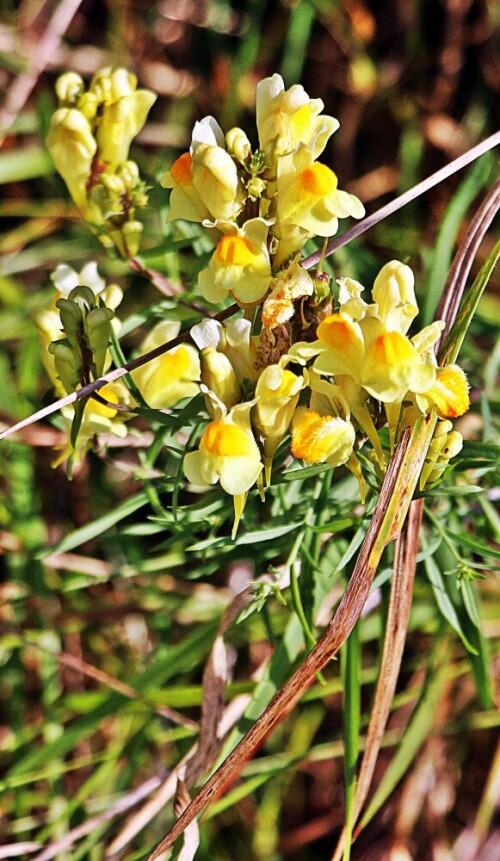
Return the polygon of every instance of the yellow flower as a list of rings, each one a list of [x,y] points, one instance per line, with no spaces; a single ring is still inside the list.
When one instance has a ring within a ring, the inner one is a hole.
[[[102,102],[101,114],[96,129],[96,139],[100,158],[106,165],[108,172],[114,172],[120,164],[127,160],[130,147],[133,139],[144,126],[147,116],[157,97],[153,92],[145,89],[137,89],[137,77],[125,69],[106,67],[95,74],[90,86],[90,91],[96,93]]]
[[[200,197],[213,219],[234,220],[240,212],[243,204],[243,188],[240,184],[236,164],[225,148],[224,135],[214,118],[210,116],[195,124],[192,135],[191,153],[192,157],[191,169],[194,185]]]
[[[437,369],[437,376],[434,385],[416,398],[417,402],[422,410],[427,412],[433,404],[436,405],[438,414],[441,418],[454,418],[462,415],[469,409],[470,403],[467,377],[460,366],[454,364]]]
[[[364,214],[364,207],[355,196],[338,189],[337,177],[333,171],[325,165],[314,161],[307,150],[302,149],[290,155],[280,158],[278,162],[277,191],[275,202],[275,211],[271,209],[271,216],[276,216],[276,222],[272,229],[273,234],[278,238],[279,242],[274,265],[278,265],[292,253],[300,249],[311,236],[315,235],[323,237],[333,236],[338,230],[338,219],[350,216],[361,218]]]
[[[73,463],[78,464],[82,461],[95,436],[99,436],[104,443],[107,435],[119,439],[124,439],[127,434],[126,420],[129,416],[121,411],[115,410],[89,397],[85,407],[82,419],[74,449],[69,439],[74,413],[73,405],[63,408],[61,412],[68,437],[67,442],[59,448],[60,452],[52,466],[57,467],[71,457]],[[99,390],[98,394],[108,402],[127,405],[132,403],[130,392],[122,382],[119,380],[112,383],[108,383]]]
[[[265,152],[272,170],[274,159],[295,151],[302,146],[308,148],[313,158],[317,158],[324,149],[329,138],[339,125],[337,120],[328,116],[319,116],[324,106],[320,99],[310,99],[301,85],[293,85],[290,89],[285,91],[283,79],[277,73],[271,77],[264,79],[257,85],[256,96],[256,117],[260,146]]]
[[[248,221],[239,229],[236,224],[228,222],[218,223],[218,227],[224,231],[212,257],[209,268],[202,271],[199,276],[199,285],[202,295],[207,301],[217,304],[224,301],[230,294],[240,306],[254,305],[262,300],[268,290],[271,278],[271,268],[267,242],[268,224],[264,219],[256,218]]]
[[[181,399],[194,396],[199,392],[200,362],[196,349],[188,344],[181,344],[133,371],[132,376],[147,404],[154,409],[167,409],[173,407]],[[180,323],[164,320],[157,324],[141,344],[140,353],[144,354],[176,337],[180,328]]]
[[[300,393],[306,382],[304,376],[294,374],[285,367],[287,359],[283,357],[279,364],[269,365],[262,372],[258,380],[255,392],[256,403],[252,413],[252,422],[255,428],[263,438],[265,460],[266,484],[270,484],[270,478],[272,459],[280,443],[288,431],[298,402]]]
[[[237,383],[240,387],[245,381],[255,381],[259,375],[255,367],[256,357],[256,338],[251,336],[252,325],[250,321],[243,318],[226,321],[223,325],[214,319],[206,319],[191,328],[191,336],[200,351],[211,348],[223,354],[229,361],[235,373]]]
[[[63,179],[76,206],[85,214],[87,207],[87,181],[91,173],[93,160],[97,150],[97,144],[88,121],[76,108],[60,108],[52,115],[46,144],[57,171]],[[91,214],[99,220],[97,212]]]
[[[304,460],[309,463],[320,463],[327,462],[335,466],[346,463],[352,455],[355,438],[355,432],[352,424],[339,417],[330,415],[322,416],[315,411],[304,407],[299,407],[295,412],[292,427],[292,453],[296,458]]]
[[[232,533],[234,539],[244,507],[247,493],[259,478],[262,468],[260,453],[252,432],[250,422],[250,412],[253,402],[248,402],[234,407],[227,413],[221,408],[216,414],[216,418],[208,424],[202,437],[198,450],[188,453],[184,459],[184,470],[189,483],[201,488],[219,483],[226,492],[234,497],[235,517]]]
[[[375,280],[372,291],[372,298],[377,304],[377,314],[383,320],[387,330],[399,332],[404,335],[408,330],[412,321],[419,313],[414,291],[414,276],[410,267],[396,260],[392,260],[381,269]]]
[[[169,170],[160,180],[162,186],[172,190],[170,197],[170,207],[167,222],[182,219],[187,221],[200,222],[210,217],[210,212],[203,202],[194,184],[192,170],[192,157],[189,152],[185,152],[176,160]]]

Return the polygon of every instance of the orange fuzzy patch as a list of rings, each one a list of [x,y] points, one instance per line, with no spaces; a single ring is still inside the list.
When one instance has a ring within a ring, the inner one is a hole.
[[[439,413],[442,417],[451,418],[457,417],[462,415],[468,410],[470,403],[467,378],[463,370],[458,365],[452,365],[438,370],[437,381],[429,393],[437,407]]]
[[[330,416],[321,416],[313,410],[305,410],[301,414],[293,429],[291,451],[295,457],[310,463],[320,463],[328,456],[335,441],[335,434],[331,432],[335,426],[335,420]]]
[[[370,359],[379,367],[395,366],[404,361],[420,361],[413,346],[409,340],[398,332],[386,332],[376,338],[370,351]]]

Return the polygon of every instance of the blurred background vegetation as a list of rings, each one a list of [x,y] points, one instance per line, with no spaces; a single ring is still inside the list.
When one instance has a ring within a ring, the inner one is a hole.
[[[51,22],[72,4],[0,1],[0,127],[6,130],[0,157],[0,427],[12,424],[52,400],[32,315],[51,300],[50,271],[62,261],[79,269],[87,260],[97,259],[101,273],[127,287],[121,318],[129,321],[128,353],[139,343],[153,314],[195,319],[122,261],[109,256],[77,215],[42,143],[54,104],[53,85],[60,72],[73,69],[86,78],[105,65],[124,65],[160,97],[131,152],[151,187],[142,259],[185,287],[187,300],[195,298],[195,275],[207,250],[192,224],[173,230],[165,225],[168,198],[157,179],[189,144],[193,121],[212,113],[225,130],[240,124],[254,143],[254,89],[259,79],[279,71],[288,87],[299,82],[341,122],[322,159],[338,173],[341,186],[359,195],[369,213],[492,133],[499,125],[498,5],[492,0],[337,0],[250,0],[239,2],[193,0],[73,2],[74,13],[48,52]],[[51,466],[61,436],[56,417],[0,444],[0,846],[0,857],[143,859],[165,833],[171,814],[142,811],[142,830],[128,836],[123,829],[130,813],[118,803],[135,791],[151,792],[194,743],[202,698],[202,672],[221,616],[235,592],[270,570],[281,570],[292,550],[295,507],[303,506],[305,490],[291,481],[273,501],[285,507],[276,532],[267,535],[258,504],[249,503],[245,527],[235,545],[229,541],[230,514],[211,496],[185,535],[162,506],[176,494],[176,482],[154,483],[178,463],[159,453],[165,439],[142,426],[118,448],[100,448],[67,480],[64,469]],[[495,342],[500,316],[498,281],[485,296],[460,359],[470,378],[473,409],[457,425],[468,441],[484,443],[484,462],[470,458],[468,482],[484,487],[478,496],[445,495],[434,500],[434,517],[470,542],[443,544],[434,571],[420,563],[402,674],[376,776],[376,786],[394,755],[416,702],[420,705],[419,737],[402,780],[359,837],[351,856],[356,859],[500,859],[494,813],[500,763],[494,747],[499,723],[491,692],[500,630],[500,605],[490,570],[479,584],[482,639],[466,615],[453,618],[449,594],[436,604],[436,578],[471,562],[494,563],[500,528],[494,488],[498,481],[498,390],[494,387],[500,352]],[[271,736],[226,797],[212,807],[203,822],[199,859],[313,861],[330,858],[344,818],[341,733],[342,703],[339,667],[335,663]],[[423,323],[431,321],[453,252],[494,173],[493,159],[487,156],[465,173],[454,176],[335,255],[330,270],[369,283],[382,264],[395,256],[414,267]],[[274,598],[227,633],[234,667],[227,698],[258,692],[237,729],[239,733],[270,697],[255,680],[271,660],[270,688],[277,689],[304,654],[301,628],[287,592],[285,608]],[[304,595],[320,632],[341,594],[363,517],[352,515],[352,487],[347,479],[337,482],[328,503],[338,519],[336,541],[314,545],[314,597]],[[360,624],[362,726],[366,725],[385,611],[389,556],[372,607]],[[481,245],[474,268],[475,274],[493,246],[493,230]],[[438,681],[429,700],[427,666]]]

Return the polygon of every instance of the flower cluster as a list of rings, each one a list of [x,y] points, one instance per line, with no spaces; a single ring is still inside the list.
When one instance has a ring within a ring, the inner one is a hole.
[[[287,91],[279,74],[258,84],[256,101],[259,147],[255,152],[242,129],[233,129],[225,135],[211,116],[195,124],[190,151],[181,155],[161,182],[171,190],[169,222],[179,219],[201,222],[217,239],[209,267],[199,274],[199,290],[206,300],[216,304],[231,296],[245,311],[245,318],[222,325],[212,320],[194,326],[190,334],[200,350],[201,386],[210,418],[197,449],[184,457],[185,474],[194,489],[218,483],[235,498],[235,533],[249,489],[256,483],[262,495],[272,479],[272,460],[280,445],[289,434],[291,456],[310,464],[325,463],[350,467],[365,493],[357,450],[369,439],[380,474],[385,470],[386,458],[378,433],[384,413],[392,449],[402,429],[433,408],[442,419],[463,414],[469,406],[466,376],[458,366],[438,368],[433,352],[443,324],[432,324],[411,338],[406,333],[418,312],[411,269],[397,260],[384,265],[373,285],[370,305],[361,298],[363,286],[348,277],[338,280],[338,300],[335,309],[329,279],[324,273],[308,273],[300,264],[300,251],[311,236],[329,237],[337,231],[339,217],[363,216],[363,207],[356,197],[338,189],[336,176],[330,168],[316,160],[339,123],[321,114],[323,102],[310,99],[300,85]],[[446,468],[446,452],[458,452],[458,431],[450,442],[451,422],[442,421],[424,480],[433,480]]]
[[[225,135],[213,117],[207,117],[194,125],[190,150],[179,157],[161,180],[163,186],[171,189],[169,221],[180,219],[199,222],[216,233],[217,244],[209,265],[199,276],[200,291],[207,301],[217,304],[230,296],[242,307],[251,307],[261,302],[270,291],[279,291],[289,276],[283,273],[276,280],[279,267],[300,251],[311,236],[330,237],[337,232],[339,219],[349,216],[362,217],[365,209],[355,196],[338,189],[337,177],[329,167],[317,161],[338,124],[334,118],[321,115],[323,102],[309,98],[302,86],[296,85],[285,91],[282,78],[276,74],[257,85],[256,111],[259,148],[254,151],[244,131],[235,127]],[[295,291],[311,292],[313,288],[306,284],[295,285]],[[302,270],[301,280],[309,281]]]
[[[66,184],[74,202],[84,217],[97,231],[104,244],[114,245],[123,256],[132,256],[138,252],[143,224],[135,218],[135,211],[147,205],[146,186],[140,178],[136,163],[128,159],[130,144],[144,125],[148,113],[156,98],[155,94],[145,89],[137,89],[136,76],[122,68],[103,68],[95,74],[87,91],[80,76],[72,71],[62,75],[55,84],[59,107],[52,116],[46,144],[56,167]]]
[[[244,131],[233,127],[225,136],[212,116],[195,123],[190,150],[179,157],[161,181],[171,192],[168,222],[180,219],[202,223],[216,244],[209,266],[199,273],[199,290],[206,301],[217,304],[233,297],[245,315],[222,323],[209,318],[191,328],[192,344],[182,344],[135,369],[132,374],[135,391],[151,409],[169,410],[182,399],[203,392],[205,425],[197,448],[184,455],[184,473],[193,492],[218,484],[234,498],[234,537],[250,490],[256,484],[262,498],[272,481],[273,460],[281,446],[287,457],[311,464],[345,465],[357,478],[363,499],[365,492],[359,450],[365,445],[380,477],[402,431],[420,416],[434,411],[439,418],[420,487],[441,477],[450,458],[461,449],[461,437],[449,420],[466,412],[469,404],[467,380],[459,365],[437,366],[435,348],[444,324],[436,322],[410,337],[409,329],[418,312],[411,268],[396,260],[387,263],[376,276],[368,303],[362,297],[363,285],[349,277],[339,278],[334,296],[330,277],[321,271],[308,271],[300,263],[302,247],[312,236],[327,238],[337,231],[339,218],[364,215],[359,199],[338,188],[336,174],[318,159],[339,123],[322,113],[322,101],[311,99],[300,85],[286,90],[279,74],[258,84],[256,102],[258,146],[254,151]],[[57,86],[64,106],[54,116],[48,144],[78,206],[99,225],[107,218],[120,226],[122,240],[134,221],[114,222],[111,197],[104,206],[104,188],[111,193],[119,178],[134,173],[127,156],[131,138],[141,128],[154,96],[136,88],[135,80],[122,70],[98,72],[86,93],[77,76],[64,75]],[[92,263],[79,274],[60,266],[52,278],[59,293],[54,307],[37,318],[42,339],[48,348],[44,361],[58,391],[73,391],[104,372],[109,363],[108,341],[121,293],[115,284],[107,288]],[[132,397],[122,385],[100,389],[105,401],[87,403],[78,437],[84,449],[95,432],[124,433],[124,414],[109,405],[132,406]],[[179,324],[164,319],[151,330],[139,350],[144,354],[178,336]],[[378,432],[384,424],[388,429],[388,446],[384,447]]]

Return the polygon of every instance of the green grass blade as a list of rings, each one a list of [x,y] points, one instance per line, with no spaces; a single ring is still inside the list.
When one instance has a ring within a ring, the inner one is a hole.
[[[426,282],[425,295],[422,310],[424,324],[428,324],[433,318],[450,267],[453,251],[459,230],[469,207],[481,189],[487,181],[491,171],[492,159],[490,152],[475,162],[457,190],[448,207],[442,221],[434,247],[430,269]]]
[[[361,664],[361,653],[358,624],[356,625],[342,648],[340,657],[344,696],[343,701],[344,776],[345,788],[345,836],[344,861],[349,861],[355,817],[356,769],[359,752],[360,730]]]

